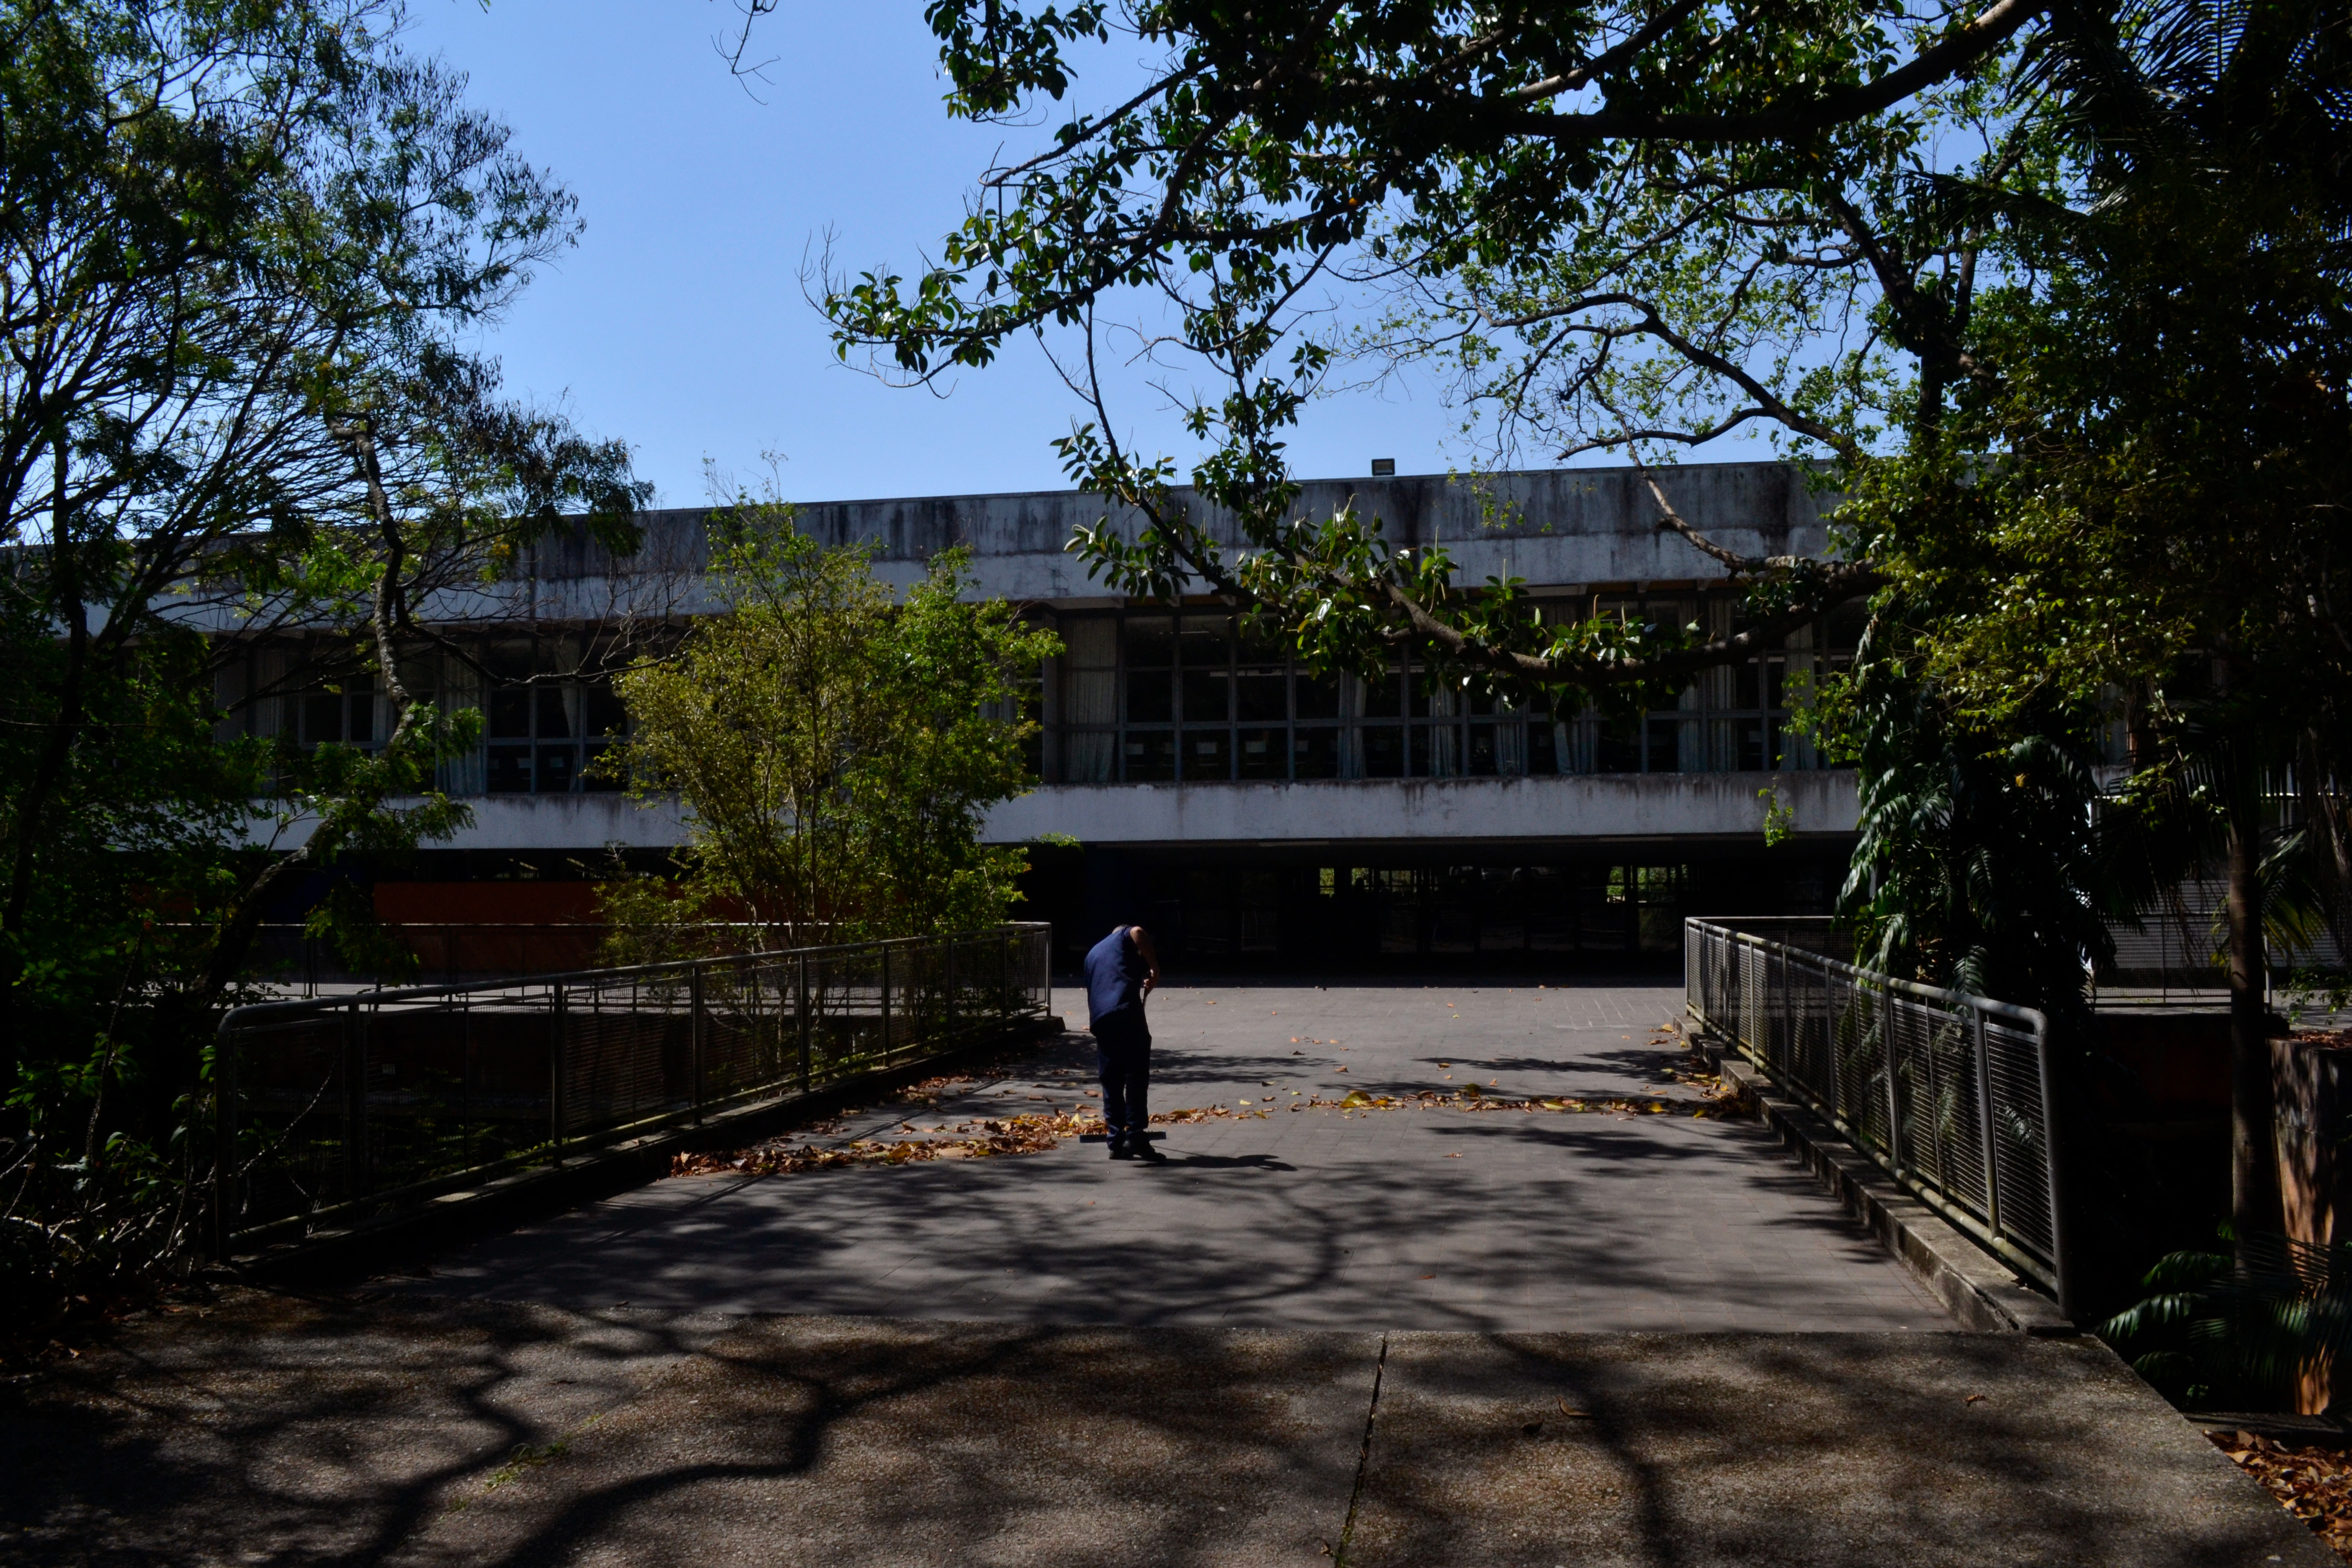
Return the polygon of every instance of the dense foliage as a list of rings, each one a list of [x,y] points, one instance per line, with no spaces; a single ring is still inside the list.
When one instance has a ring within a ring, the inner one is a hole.
[[[0,1315],[31,1322],[121,1274],[186,1254],[212,1015],[236,994],[257,921],[291,879],[352,852],[391,853],[455,828],[464,810],[432,789],[437,761],[471,740],[476,717],[420,700],[404,679],[403,653],[434,637],[415,615],[423,595],[494,578],[568,506],[623,549],[637,500],[625,450],[500,396],[496,369],[467,346],[577,229],[571,196],[512,153],[505,128],[464,103],[462,78],[397,47],[398,5],[361,0],[0,0]],[[293,626],[332,637],[343,652],[313,679],[374,683],[392,716],[373,744],[297,748],[244,736],[241,705],[280,700],[284,689],[233,689],[215,679],[249,637]]]
[[[985,810],[1034,784],[1026,752],[1037,727],[1023,711],[1027,676],[1060,648],[1052,636],[1024,627],[1002,601],[967,602],[967,553],[940,552],[902,599],[870,572],[870,547],[823,547],[795,528],[789,507],[743,503],[714,518],[712,584],[719,613],[697,621],[676,657],[625,673],[616,683],[631,720],[626,742],[607,755],[641,799],[683,804],[688,837],[680,878],[612,885],[605,907],[625,933],[658,935],[662,927],[697,921],[752,921],[770,947],[977,929],[1005,919],[1024,852],[980,841]]]
[[[1677,685],[1701,664],[1742,656],[1836,598],[1874,593],[1881,667],[1829,715],[1865,770],[1866,836],[1850,904],[1890,964],[1945,980],[2006,973],[2047,1001],[2072,997],[2102,943],[2095,917],[2189,871],[2227,871],[2242,1232],[2268,1222],[2262,934],[2295,888],[2340,918],[2347,840],[2339,703],[2352,645],[2336,610],[2346,533],[2343,273],[2352,16],[2339,0],[2022,0],[1979,9],[1830,0],[1754,12],[1701,0],[1652,6],[1440,4],[1018,6],[943,0],[929,8],[959,116],[1054,124],[1034,153],[993,170],[929,268],[833,278],[826,298],[842,348],[908,380],[985,363],[1015,333],[1045,336],[1094,405],[1062,448],[1075,478],[1143,518],[1132,534],[1106,521],[1073,547],[1127,592],[1216,591],[1276,618],[1312,660],[1355,665],[1406,643],[1477,679],[1587,690]],[[1347,355],[1442,368],[1495,452],[1617,450],[1646,463],[1738,433],[1768,434],[1841,497],[1839,561],[1742,561],[1658,497],[1662,520],[1751,588],[1748,637],[1711,643],[1671,627],[1538,626],[1508,584],[1466,594],[1441,555],[1391,552],[1369,517],[1297,517],[1282,435]],[[1174,463],[1124,450],[1095,364],[1104,325],[1124,308],[1139,342],[1200,372],[1190,423],[1213,448],[1178,492]],[[2084,765],[2116,704],[2133,742],[2130,787],[2094,805]],[[2039,876],[1989,876],[1988,836],[2012,831],[2050,851]],[[1142,71],[1074,114],[1047,108],[1139,46]],[[1381,308],[1371,326],[1318,331],[1315,312],[1369,295]],[[1237,515],[1247,547],[1222,551],[1203,525],[1210,508]]]

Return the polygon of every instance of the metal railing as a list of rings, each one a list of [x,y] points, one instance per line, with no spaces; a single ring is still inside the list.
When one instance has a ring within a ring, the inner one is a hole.
[[[216,1047],[215,1243],[225,1253],[393,1213],[504,1173],[549,1163],[737,1102],[804,1090],[931,1057],[1050,1009],[1050,927],[1026,922],[973,933],[752,953],[463,985],[414,987],[238,1006],[222,1019]]]
[[[332,940],[314,934],[303,922],[268,922],[257,927],[246,968],[264,984],[283,994],[304,996],[390,983],[457,984],[479,981],[567,973],[596,967],[614,928],[604,922],[384,922],[373,931],[389,963],[354,963],[344,958]],[[717,954],[741,950],[761,940],[761,927],[706,921],[665,931],[676,951]]]
[[[1685,921],[1686,1009],[1701,1026],[1747,1053],[1784,1089],[1826,1118],[1897,1182],[2023,1274],[2068,1302],[2060,1181],[2053,1138],[2054,1097],[2044,1016],[2034,1010],[1899,980],[1719,921]]]

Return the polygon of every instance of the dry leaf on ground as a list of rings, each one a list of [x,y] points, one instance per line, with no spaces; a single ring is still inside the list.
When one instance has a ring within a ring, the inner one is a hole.
[[[2352,1562],[2352,1457],[2341,1450],[2316,1447],[2294,1447],[2242,1431],[2208,1433],[2210,1439],[2341,1555]]]

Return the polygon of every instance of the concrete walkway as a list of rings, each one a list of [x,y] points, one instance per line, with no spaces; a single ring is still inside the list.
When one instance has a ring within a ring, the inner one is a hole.
[[[407,1300],[318,1302],[248,1294],[212,1311],[131,1325],[118,1348],[0,1390],[0,1561],[15,1565],[381,1563],[385,1568],[520,1568],[522,1564],[825,1568],[1309,1568],[1339,1558],[1356,1568],[1970,1568],[2033,1563],[2097,1568],[2326,1568],[2336,1557],[2094,1342],[1956,1333],[1494,1336],[1015,1326],[807,1317],[742,1320]]]
[[[670,1179],[442,1260],[425,1290],[593,1309],[852,1313],[1029,1322],[1220,1323],[1255,1327],[1511,1331],[1853,1331],[1951,1328],[1948,1316],[1754,1123],[1665,1116],[1289,1109],[1303,1099],[1476,1086],[1496,1095],[1692,1095],[1661,1073],[1685,1054],[1656,1027],[1679,1015],[1680,992],[1664,988],[1408,984],[1349,988],[1177,987],[1154,997],[1155,1110],[1221,1106],[1250,1115],[1169,1129],[1164,1168],[1110,1163],[1100,1146],[1071,1142],[1040,1155],[765,1177]],[[952,1123],[974,1115],[1093,1105],[1090,1046],[1076,1036],[1010,1078],[978,1084],[935,1109],[853,1116],[835,1141]]]
[[[1858,1568],[2066,1564],[2087,1568],[2324,1568],[2338,1560],[2094,1340],[1963,1333],[1752,1124],[1654,1114],[1290,1110],[1292,1097],[1478,1084],[1505,1094],[1688,1096],[1662,1074],[1680,1055],[1652,1031],[1679,1009],[1672,990],[1413,985],[1330,991],[1241,987],[1171,991],[1157,1003],[1160,1107],[1218,1105],[1250,1114],[1172,1129],[1166,1168],[1116,1164],[1075,1142],[1044,1154],[751,1179],[675,1178],[337,1299],[236,1291],[213,1308],[133,1321],[112,1348],[0,1386],[0,1564],[100,1564],[889,1568]],[[837,1138],[1085,1100],[1084,1056],[1068,1041],[938,1108],[861,1112]]]

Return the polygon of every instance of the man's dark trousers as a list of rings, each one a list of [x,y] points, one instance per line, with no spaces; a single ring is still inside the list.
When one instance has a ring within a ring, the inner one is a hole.
[[[1149,1124],[1148,1092],[1150,1039],[1139,1018],[1132,1021],[1107,1018],[1097,1025],[1098,1078],[1102,1093],[1102,1113],[1111,1148],[1142,1147]]]

